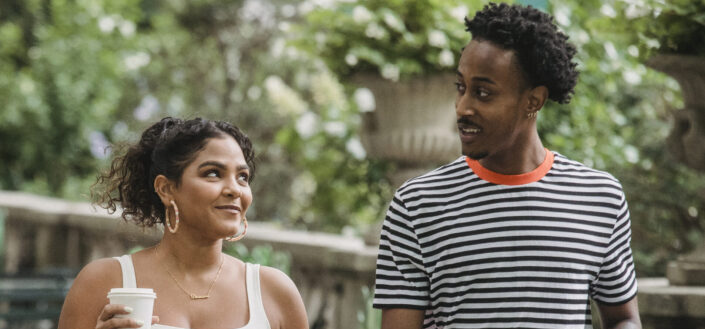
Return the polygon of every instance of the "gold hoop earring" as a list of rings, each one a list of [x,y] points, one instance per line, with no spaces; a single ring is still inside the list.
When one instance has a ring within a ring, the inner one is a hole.
[[[169,214],[168,207],[166,208],[165,213],[165,225],[172,234],[176,233],[178,229],[179,225],[179,221],[180,221],[178,208],[174,200],[171,200],[170,202],[174,209],[175,217],[175,223],[174,227],[171,226],[169,218]]]
[[[243,217],[244,229],[243,233],[239,235],[225,238],[226,241],[231,242],[235,242],[240,240],[245,237],[245,236],[247,232],[248,224],[246,217]]]
[[[527,117],[530,118],[537,118],[537,112],[529,112],[528,114],[527,112]]]

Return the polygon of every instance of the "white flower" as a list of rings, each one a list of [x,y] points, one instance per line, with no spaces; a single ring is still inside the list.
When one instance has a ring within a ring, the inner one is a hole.
[[[307,111],[295,122],[295,128],[297,132],[303,139],[307,139],[314,135],[317,131],[318,125],[319,120],[317,115],[311,111]]]
[[[290,4],[286,4],[281,7],[281,13],[283,17],[290,18],[296,15],[296,8],[295,6]]]
[[[448,42],[446,35],[442,31],[436,30],[432,30],[428,32],[428,40],[430,45],[436,47],[440,48],[444,48],[447,46]]]
[[[463,22],[468,13],[468,7],[464,5],[459,6],[451,9],[450,13],[452,17],[456,19],[459,22]]]
[[[293,199],[300,203],[306,203],[311,197],[317,188],[317,184],[314,176],[308,171],[304,171],[303,173],[294,178],[291,184],[290,188],[290,192]]]
[[[338,138],[345,136],[347,129],[344,123],[339,121],[333,121],[329,122],[325,122],[323,129],[327,134],[336,137],[340,137]]]
[[[379,39],[383,39],[386,35],[386,30],[376,23],[369,23],[365,31],[365,35],[370,38]]]
[[[634,45],[630,45],[627,50],[630,55],[634,57],[638,57],[639,55],[639,48]]]
[[[443,49],[439,55],[439,64],[442,66],[446,67],[450,67],[454,65],[455,63],[454,57],[453,53],[449,50],[447,49]]]
[[[618,53],[613,43],[609,42],[606,42],[603,47],[604,47],[606,54],[610,59],[614,60],[618,59]]]
[[[345,57],[345,62],[350,66],[354,66],[358,63],[358,59],[355,55],[351,54],[347,54]]]
[[[129,37],[135,34],[136,26],[132,21],[124,20],[120,23],[119,28],[119,30],[121,34],[125,37]]]
[[[107,140],[103,133],[98,131],[92,131],[89,136],[90,150],[93,156],[100,159],[106,159],[110,154],[110,144]]]
[[[367,88],[359,88],[353,93],[353,98],[360,112],[371,112],[375,110],[376,106],[375,102],[375,98],[372,92]]]
[[[601,13],[606,16],[612,18],[616,17],[617,14],[613,7],[606,3],[602,5],[600,9]]]
[[[642,79],[640,74],[637,72],[633,70],[627,70],[622,73],[622,75],[623,79],[628,83],[633,85],[637,85],[641,83]]]
[[[565,6],[557,6],[554,10],[554,16],[556,20],[557,23],[563,26],[569,26],[571,22],[570,15],[570,8],[569,8]]]
[[[365,7],[360,5],[356,5],[358,6],[355,6],[352,13],[353,19],[356,23],[361,24],[369,22],[373,17],[372,13]]]
[[[261,88],[255,85],[254,85],[249,88],[248,87],[247,94],[249,99],[255,101],[259,99],[262,93],[262,92]]]
[[[406,28],[403,22],[395,15],[391,12],[388,11],[384,13],[383,18],[385,23],[389,26],[397,31],[402,32],[406,30]]]
[[[382,68],[381,75],[385,78],[396,82],[399,78],[400,74],[400,70],[398,66],[391,64],[385,64]]]
[[[366,152],[360,141],[360,140],[355,137],[353,137],[346,142],[346,150],[357,159],[360,160],[364,159],[366,156]]]
[[[308,107],[305,101],[303,101],[298,93],[285,84],[281,78],[277,76],[268,76],[263,83],[266,90],[270,101],[276,108],[277,112],[283,115],[298,115],[305,112]]]
[[[124,57],[123,60],[125,66],[127,70],[136,70],[150,63],[150,55],[144,52],[140,52],[131,54]]]
[[[639,152],[637,148],[632,145],[627,145],[624,149],[624,151],[625,159],[629,162],[633,164],[638,162],[639,160]]]
[[[104,33],[111,33],[113,30],[117,25],[116,20],[111,16],[103,16],[105,17],[101,17],[98,21],[98,26],[100,30]]]
[[[153,114],[159,111],[160,105],[158,100],[154,96],[150,95],[146,95],[141,101],[139,105],[133,110],[133,115],[137,120],[141,121],[145,121],[151,118]]]

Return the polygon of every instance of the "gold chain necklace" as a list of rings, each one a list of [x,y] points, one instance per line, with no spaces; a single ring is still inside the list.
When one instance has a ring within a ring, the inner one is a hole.
[[[218,279],[224,264],[224,257],[221,252],[221,261],[218,270],[214,279],[210,284],[209,288],[206,295],[198,295],[191,293],[184,288],[175,277],[169,270],[167,266],[163,263],[162,265],[167,272],[171,277],[179,288],[188,295],[191,300],[195,300],[208,299],[211,291],[215,283]],[[160,246],[159,244],[155,249],[155,254],[159,254],[157,250]]]

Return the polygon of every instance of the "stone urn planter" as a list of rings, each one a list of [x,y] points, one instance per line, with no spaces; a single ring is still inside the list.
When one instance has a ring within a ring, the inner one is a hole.
[[[460,143],[457,133],[454,109],[455,91],[453,84],[455,78],[452,74],[425,76],[397,82],[390,81],[379,76],[371,75],[356,75],[352,80],[358,86],[368,88],[374,96],[376,105],[375,110],[363,114],[363,122],[361,134],[361,141],[369,156],[373,158],[387,160],[396,164],[396,169],[389,178],[396,189],[408,179],[424,173],[441,164],[451,161],[460,155]]]
[[[394,82],[372,74],[355,76],[352,81],[358,86],[368,88],[374,96],[376,106],[374,111],[364,113],[361,135],[361,141],[369,157],[391,161],[397,166],[387,177],[396,189],[407,180],[427,172],[442,164],[447,163],[461,155],[460,143],[456,128],[454,75],[450,74],[419,77],[399,82]],[[378,245],[382,222],[381,219],[366,235],[365,242],[369,245]]]
[[[672,76],[681,86],[685,107],[674,112],[674,126],[666,142],[669,149],[678,160],[690,167],[701,172],[705,172],[705,56],[665,55],[659,55],[646,62],[648,66]],[[670,283],[674,285],[692,285],[705,286],[705,245],[701,245],[695,252],[681,257],[668,265],[667,274]]]

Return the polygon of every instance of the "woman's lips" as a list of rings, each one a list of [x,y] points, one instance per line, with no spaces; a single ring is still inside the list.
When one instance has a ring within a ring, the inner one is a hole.
[[[233,205],[225,205],[223,206],[216,206],[215,208],[217,209],[226,211],[234,214],[239,213],[241,212],[241,208],[239,206]]]

